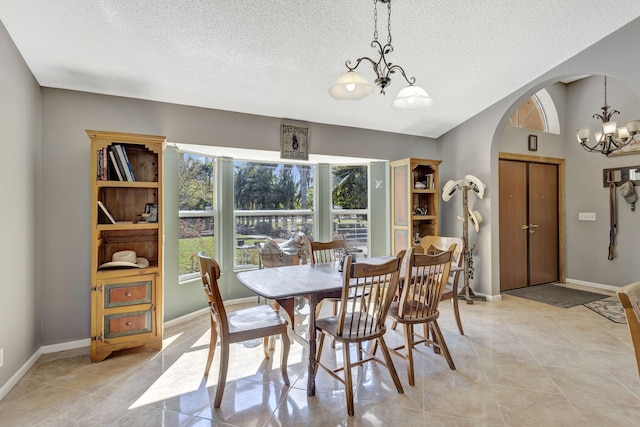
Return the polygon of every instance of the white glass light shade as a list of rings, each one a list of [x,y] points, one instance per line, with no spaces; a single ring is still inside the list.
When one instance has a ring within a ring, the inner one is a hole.
[[[597,144],[595,145],[597,145],[603,142],[604,139],[603,134],[601,131],[597,131],[593,133]]]
[[[340,75],[329,89],[329,94],[334,98],[340,100],[358,100],[370,95],[373,91],[373,87],[364,76],[354,71],[349,71]]]
[[[617,122],[613,121],[608,121],[610,122],[604,122],[602,126],[602,130],[605,135],[609,136],[614,134],[616,130],[617,126]]]
[[[635,120],[633,121],[627,122],[626,125],[627,129],[630,134],[634,134],[638,132],[640,129],[640,120]]]
[[[624,139],[628,139],[630,136],[630,135],[626,127],[621,127],[617,129],[617,132],[618,138]]]
[[[586,142],[589,138],[590,133],[590,129],[588,128],[582,128],[584,129],[579,129],[577,132],[577,138],[580,143]]]
[[[433,99],[429,96],[425,90],[418,86],[410,85],[410,86],[403,88],[398,94],[395,100],[393,101],[392,106],[397,109],[412,110],[428,107],[433,104]]]

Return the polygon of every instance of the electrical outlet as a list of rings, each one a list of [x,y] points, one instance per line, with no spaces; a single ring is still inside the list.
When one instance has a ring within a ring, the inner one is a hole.
[[[0,367],[4,366],[3,365],[4,360],[3,359],[3,348],[0,348]]]
[[[579,212],[579,218],[578,216],[579,221],[596,221],[596,213],[592,212]]]

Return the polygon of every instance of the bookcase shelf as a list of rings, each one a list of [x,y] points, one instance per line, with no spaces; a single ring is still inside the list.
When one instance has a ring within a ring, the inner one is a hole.
[[[132,182],[124,181],[102,180],[97,180],[97,188],[159,188],[158,182],[142,182],[138,181]]]
[[[154,229],[158,229],[159,227],[158,223],[129,223],[121,222],[123,223],[109,224],[98,224],[96,228],[100,231],[128,230]]]
[[[162,349],[163,321],[162,265],[163,259],[162,164],[166,138],[162,136],[144,135],[87,130],[87,134],[91,140],[92,184],[91,307],[91,362],[101,362],[114,351],[141,346],[157,350]],[[149,264],[138,263],[142,268],[117,265],[117,268],[99,268],[104,264],[114,260],[114,254],[134,250],[136,258],[144,258]],[[126,154],[125,163],[114,161],[117,151],[116,146],[123,147]],[[151,206],[156,214],[150,218]],[[127,168],[128,174],[121,168],[123,164]]]

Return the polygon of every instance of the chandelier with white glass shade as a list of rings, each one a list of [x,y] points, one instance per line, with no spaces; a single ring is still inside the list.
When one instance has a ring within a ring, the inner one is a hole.
[[[354,66],[348,59],[345,64],[348,71],[340,75],[329,89],[329,94],[334,98],[340,100],[359,100],[373,93],[373,87],[366,77],[355,71],[363,61],[371,65],[376,75],[375,83],[380,89],[380,93],[384,95],[386,89],[391,83],[391,75],[397,73],[401,75],[409,85],[399,92],[392,104],[393,108],[413,110],[430,106],[433,100],[422,87],[416,86],[414,77],[408,78],[405,71],[401,66],[389,62],[386,55],[393,52],[391,29],[391,0],[374,0],[374,38],[370,46],[377,50],[378,60],[365,56],[357,59]],[[387,29],[388,33],[386,44],[383,46],[378,39],[377,22],[377,2],[386,4],[388,18]]]
[[[640,130],[640,120],[635,120],[627,122],[624,126],[617,127],[617,122],[610,119],[616,114],[620,114],[620,111],[611,108],[607,103],[607,77],[604,75],[604,105],[602,108],[602,114],[594,114],[592,118],[598,118],[603,122],[600,130],[594,132],[594,141],[590,142],[590,128],[585,128],[577,130],[577,137],[578,141],[583,148],[590,152],[602,153],[607,156],[611,153],[627,145],[633,140]]]

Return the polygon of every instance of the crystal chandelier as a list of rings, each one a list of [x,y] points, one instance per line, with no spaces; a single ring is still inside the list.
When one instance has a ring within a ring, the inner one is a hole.
[[[373,87],[365,77],[355,71],[363,60],[371,64],[376,76],[375,82],[380,88],[380,93],[384,95],[386,89],[391,83],[390,75],[397,72],[402,75],[409,85],[401,90],[391,105],[399,109],[418,109],[432,105],[433,100],[424,89],[415,85],[415,77],[408,78],[403,68],[399,65],[389,62],[385,56],[393,52],[391,29],[391,0],[374,0],[374,38],[370,46],[378,50],[379,59],[375,60],[365,56],[357,59],[354,66],[351,66],[351,61],[347,60],[345,64],[348,71],[340,75],[329,89],[329,94],[334,98],[340,100],[359,100],[373,93]],[[377,2],[387,5],[388,22],[387,27],[388,34],[386,43],[384,47],[378,40],[377,21]]]
[[[601,153],[607,156],[614,151],[619,149],[630,143],[638,133],[640,129],[640,120],[635,120],[627,122],[625,126],[617,127],[617,121],[611,121],[613,114],[620,114],[619,110],[610,110],[611,107],[607,105],[607,77],[604,75],[604,105],[602,108],[602,114],[594,114],[592,118],[599,118],[602,122],[602,126],[601,130],[594,132],[595,140],[593,144],[589,144],[590,128],[585,128],[577,130],[577,139],[581,146],[587,151]]]

